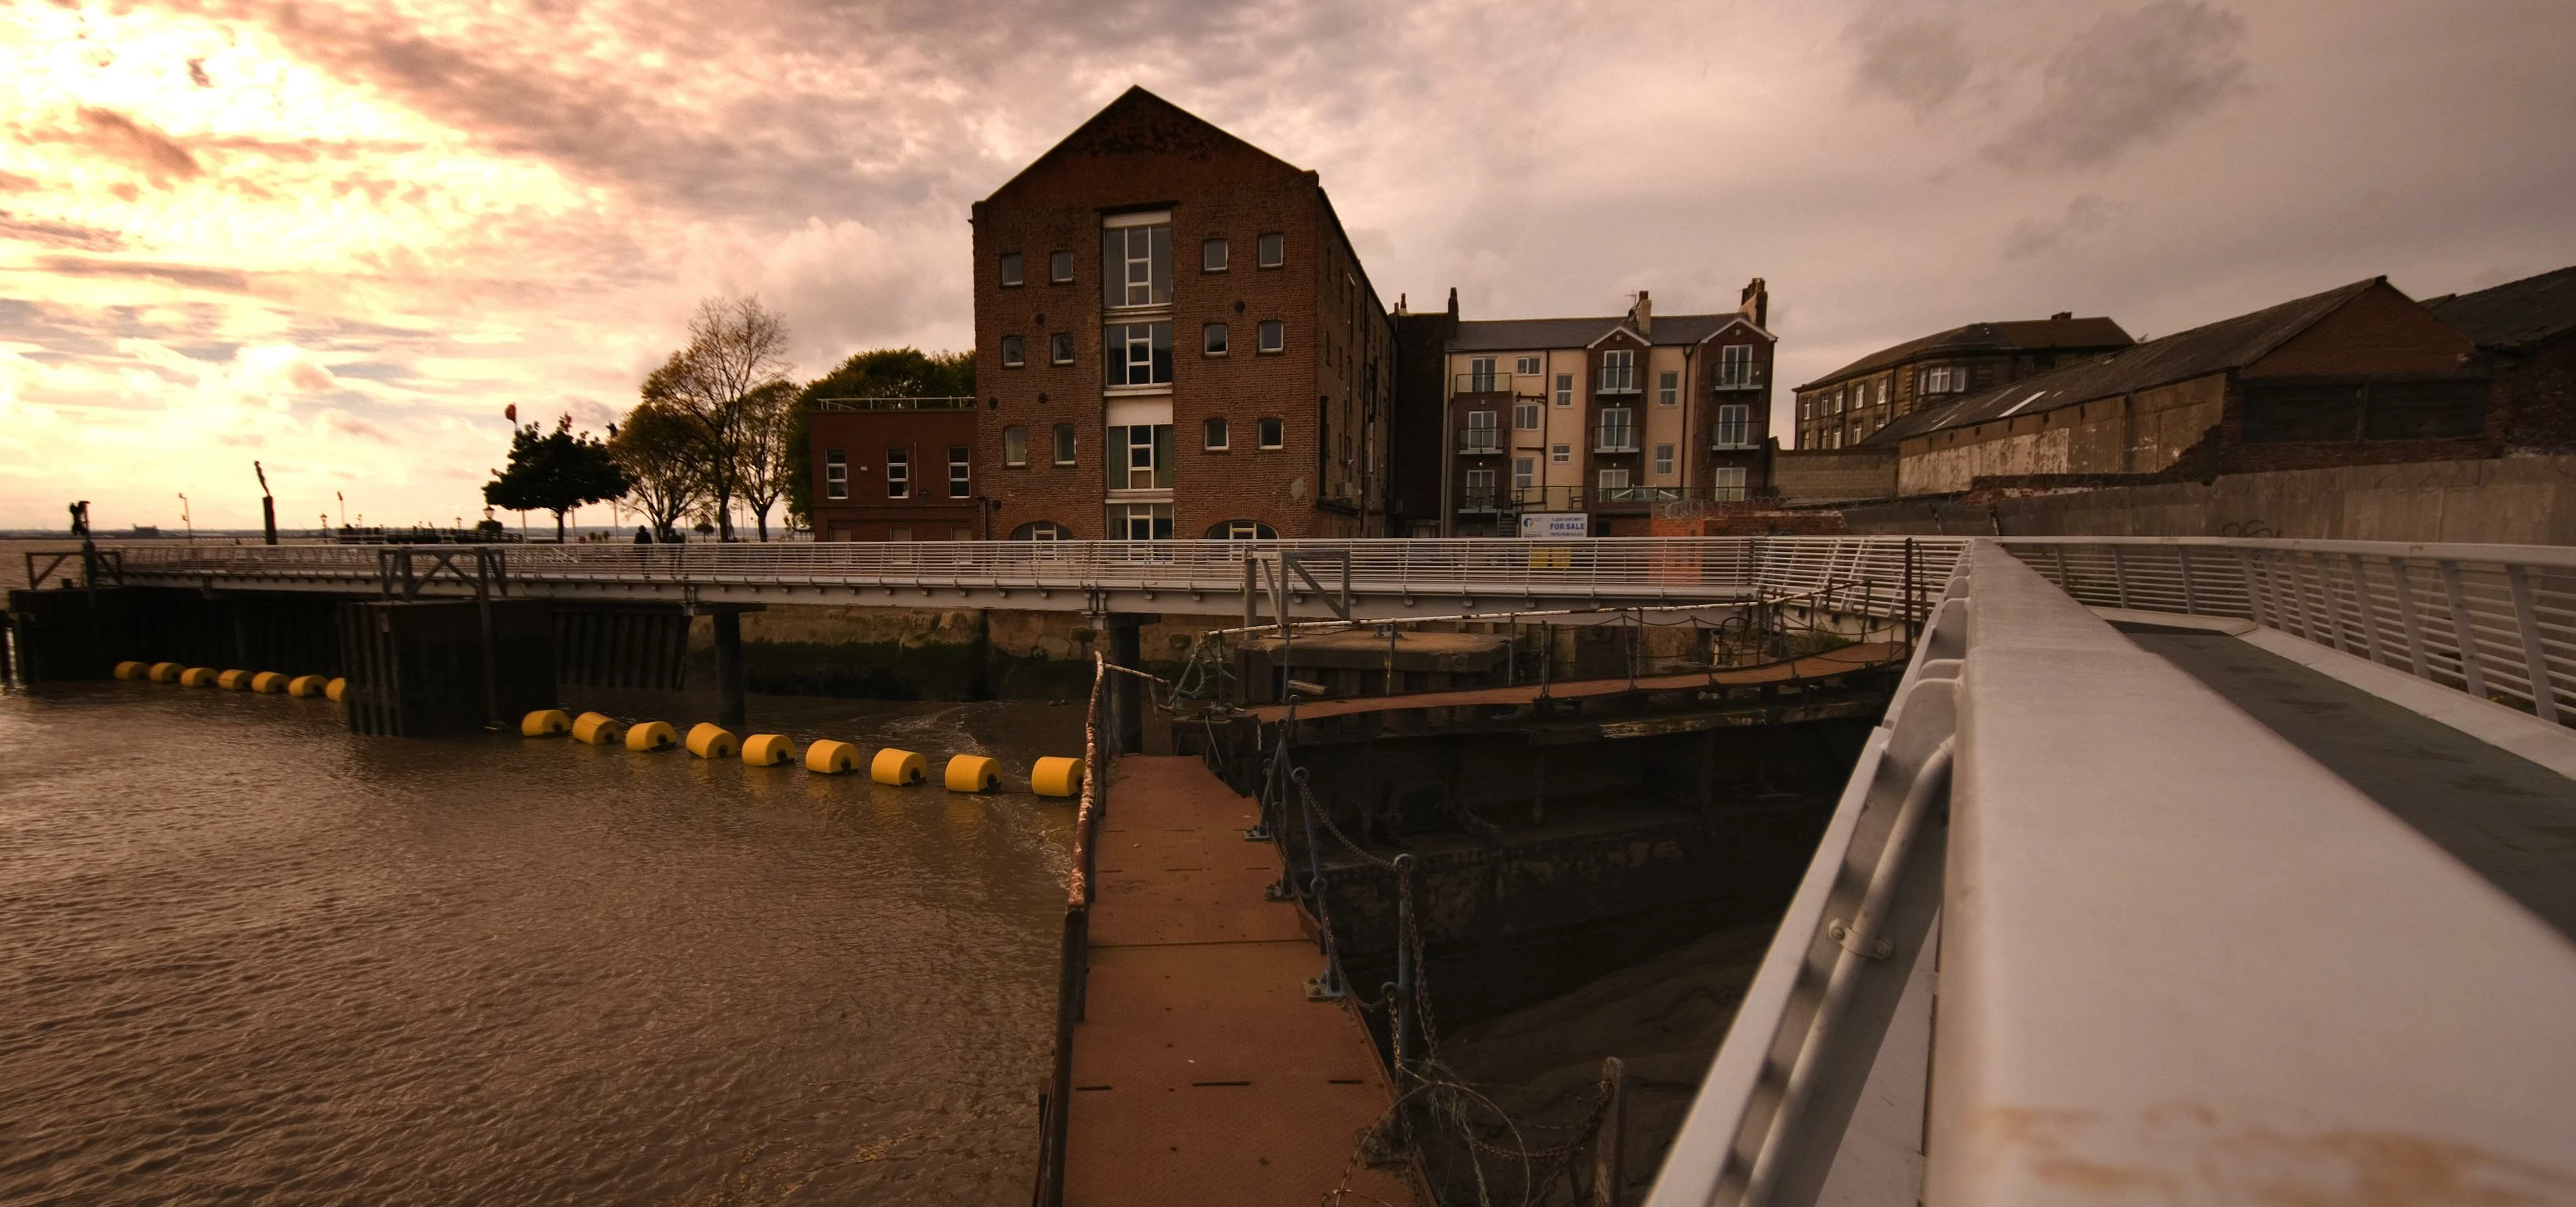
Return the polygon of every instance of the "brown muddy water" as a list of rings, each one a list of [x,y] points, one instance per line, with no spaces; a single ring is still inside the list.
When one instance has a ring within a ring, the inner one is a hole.
[[[446,740],[360,739],[325,702],[133,683],[49,685],[0,695],[0,1203],[987,1203],[1024,1196],[1034,1157],[1034,1089],[1046,1061],[1070,809],[1015,790],[977,798],[771,769],[496,735]],[[753,697],[753,727],[924,751],[995,753],[1015,777],[1039,754],[1079,753],[1080,709],[1023,703],[899,704]],[[702,696],[573,701],[685,724],[713,713]]]

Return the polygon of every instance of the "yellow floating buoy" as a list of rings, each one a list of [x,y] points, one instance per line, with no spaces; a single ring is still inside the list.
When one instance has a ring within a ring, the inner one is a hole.
[[[523,737],[541,737],[560,736],[569,733],[572,727],[571,717],[566,711],[559,709],[546,709],[529,712],[522,720],[521,732]]]
[[[285,692],[290,678],[282,673],[271,671],[264,671],[253,674],[250,685],[250,690],[264,694],[279,694]]]
[[[327,684],[327,678],[315,673],[293,677],[286,686],[287,694],[300,698],[311,698],[323,695]]]
[[[625,745],[632,752],[656,752],[674,747],[679,744],[677,735],[673,727],[667,723],[658,721],[649,721],[630,726],[626,732]]]
[[[217,677],[216,684],[219,688],[226,690],[248,690],[253,672],[235,669],[222,671]]]
[[[1031,790],[1038,795],[1056,797],[1073,797],[1079,794],[1084,772],[1083,759],[1070,757],[1042,757],[1036,761],[1031,774]]]
[[[144,679],[150,670],[149,664],[137,661],[127,660],[116,663],[114,669],[114,677],[119,680],[136,681]]]
[[[897,786],[907,786],[920,783],[926,778],[926,762],[921,754],[892,748],[885,748],[877,752],[870,764],[870,775],[875,782]]]
[[[335,677],[328,680],[324,687],[324,695],[330,702],[342,702],[345,696],[348,680],[344,677]]]
[[[756,734],[743,741],[739,755],[745,763],[757,766],[773,766],[796,759],[797,752],[793,741],[781,734]]]
[[[952,756],[946,765],[944,773],[945,786],[949,791],[970,793],[990,791],[999,786],[998,764],[992,757],[968,754]]]
[[[571,735],[576,741],[593,745],[612,745],[621,742],[625,735],[625,726],[607,715],[594,712],[585,712],[574,719],[571,729]]]
[[[739,751],[739,744],[732,732],[712,723],[700,723],[693,726],[686,737],[685,745],[690,753],[703,759],[733,758]]]
[[[822,774],[842,774],[856,770],[858,763],[858,749],[850,743],[826,739],[813,742],[805,753],[805,766],[810,771]]]
[[[178,683],[186,668],[182,664],[174,662],[153,663],[146,675],[151,681],[159,683]]]
[[[212,667],[195,667],[188,669],[181,674],[179,681],[183,686],[194,687],[209,687],[218,685],[219,672]]]

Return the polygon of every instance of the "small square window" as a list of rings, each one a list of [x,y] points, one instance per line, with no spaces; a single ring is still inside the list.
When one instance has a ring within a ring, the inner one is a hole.
[[[1516,359],[1515,374],[1520,375],[1536,375],[1541,372],[1540,363],[1540,358],[1535,356],[1523,356]]]
[[[1223,451],[1229,447],[1228,421],[1221,417],[1212,417],[1204,420],[1204,448],[1210,451]]]
[[[1050,253],[1049,262],[1050,278],[1051,283],[1069,283],[1073,281],[1074,263],[1073,253],[1069,251],[1056,251]]]
[[[1004,253],[1000,256],[999,269],[1000,284],[1005,287],[1017,287],[1023,283],[1023,269],[1021,252]]]
[[[1011,368],[1021,367],[1025,363],[1024,342],[1023,337],[1016,335],[1002,337],[1001,346],[1001,362],[1004,367]]]
[[[1258,351],[1262,353],[1278,353],[1284,351],[1284,322],[1280,320],[1263,320],[1258,325]]]
[[[1280,233],[1263,233],[1258,238],[1258,260],[1260,268],[1277,268],[1284,265],[1284,235]]]
[[[1205,239],[1202,245],[1202,271],[1208,273],[1219,273],[1227,271],[1229,246],[1226,239],[1220,237]]]
[[[1570,445],[1566,443],[1556,443],[1550,445],[1550,462],[1556,464],[1567,464],[1571,462],[1570,451]]]
[[[1073,333],[1053,333],[1050,338],[1051,364],[1066,365],[1073,363],[1075,354]]]
[[[1203,326],[1203,354],[1210,356],[1222,356],[1228,354],[1228,326],[1223,323],[1210,323]]]
[[[1003,459],[1006,466],[1025,466],[1027,459],[1027,432],[1025,426],[1006,426],[1003,431]]]
[[[1258,420],[1259,448],[1275,450],[1284,447],[1284,420],[1276,417],[1265,417]]]

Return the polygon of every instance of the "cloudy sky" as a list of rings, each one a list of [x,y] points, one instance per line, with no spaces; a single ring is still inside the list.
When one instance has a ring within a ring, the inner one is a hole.
[[[1682,3],[1121,0],[1063,7],[975,0],[291,0],[0,0],[0,527],[57,526],[68,498],[94,499],[101,527],[177,522],[184,491],[200,527],[256,524],[259,458],[291,526],[340,509],[378,523],[470,517],[507,437],[504,405],[599,427],[624,409],[702,295],[749,290],[787,313],[808,373],[866,346],[963,347],[970,333],[966,207],[1130,84],[1142,84],[1294,163],[1320,170],[1381,294],[1434,306],[1455,285],[1471,318],[1616,312],[1648,288],[1662,313],[1731,308],[1746,277],[1769,279],[1784,381],[1797,381],[1881,345],[1974,319],[2098,312],[2151,336],[2374,274],[2425,297],[2576,263],[2576,5],[2562,0],[1710,0]]]

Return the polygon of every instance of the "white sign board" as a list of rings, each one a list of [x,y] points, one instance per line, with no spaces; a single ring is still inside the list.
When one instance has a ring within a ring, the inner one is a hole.
[[[1582,538],[1588,536],[1588,513],[1527,513],[1519,516],[1519,536],[1524,539],[1551,539]]]

